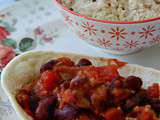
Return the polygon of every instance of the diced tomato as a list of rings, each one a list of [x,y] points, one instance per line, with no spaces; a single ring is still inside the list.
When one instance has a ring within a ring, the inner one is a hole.
[[[90,101],[86,98],[84,96],[83,92],[79,91],[75,91],[75,100],[76,98],[75,102],[76,106],[80,107],[81,108],[86,108],[87,109],[91,107],[90,105]]]
[[[74,66],[74,63],[70,58],[66,57],[62,57],[57,59],[59,61],[57,65],[71,66]]]
[[[78,107],[83,108],[89,108],[90,107],[90,103],[88,99],[84,97],[84,95],[82,91],[76,90],[66,89],[68,90],[63,91],[59,94],[60,100],[60,107],[61,109],[64,105],[68,104],[73,103]]]
[[[57,66],[59,67],[55,67],[54,70],[55,71],[60,75],[62,80],[69,80],[73,78],[75,75],[76,77],[77,72],[79,71],[78,67],[74,67],[64,66]]]
[[[135,107],[133,112],[136,112],[137,114],[137,120],[158,120],[158,119],[154,111],[153,111],[149,105],[145,105],[147,106],[140,107],[136,106],[138,107]]]
[[[51,91],[52,90],[56,87],[57,83],[60,79],[59,75],[55,72],[51,71],[46,71],[42,73],[41,78],[42,84],[44,89],[48,91]]]
[[[25,108],[29,106],[29,99],[30,101],[28,93],[25,91],[23,90],[18,93],[16,99],[17,97],[17,100],[22,107]]]
[[[111,91],[113,92],[111,92],[114,97],[114,104],[119,105],[120,105],[122,101],[127,99],[127,97],[128,99],[131,94],[131,91],[127,90],[128,89],[115,88]]]
[[[64,74],[64,73],[69,75],[73,77],[79,72],[82,71],[85,76],[91,79],[93,84],[100,84],[108,82],[110,82],[115,78],[119,76],[118,69],[118,67],[114,65],[110,65],[112,66],[104,66],[100,67],[90,66],[79,67],[81,68],[77,67],[73,67],[63,66],[55,67],[54,69],[57,73]]]
[[[148,92],[150,97],[153,98],[159,98],[160,96],[160,85],[158,83],[154,83],[152,86],[148,87]]]
[[[125,117],[122,111],[116,108],[111,108],[108,110],[107,111],[105,114],[105,120],[125,120]]]
[[[21,106],[26,112],[28,114],[31,116],[33,116],[33,113],[31,112],[30,105],[30,100],[29,96],[26,91],[20,91],[17,95],[16,99],[17,99],[18,102]]]
[[[107,82],[111,82],[113,79],[118,77],[119,75],[118,71],[118,67],[114,65],[110,66],[108,66],[96,67],[92,66],[88,67],[81,67],[81,68],[80,70],[90,79],[92,86],[103,84],[105,84]]]
[[[24,109],[28,115],[32,116],[33,118],[34,115],[31,111],[29,106],[25,108]]]
[[[91,119],[87,116],[85,115],[81,115],[83,116],[80,116],[78,120],[89,120]]]
[[[138,120],[159,120],[154,117],[156,117],[155,114],[149,111],[142,111],[138,116]]]
[[[160,84],[154,84],[147,89],[142,89],[142,79],[135,76],[130,76],[126,78],[119,75],[118,69],[128,63],[121,62],[115,59],[106,60],[107,66],[94,66],[89,60],[85,59],[81,59],[77,65],[71,59],[66,57],[63,57],[58,59],[49,61],[49,62],[42,66],[40,71],[41,75],[39,80],[34,81],[30,84],[25,85],[18,93],[16,97],[17,101],[26,112],[27,113],[35,118],[34,120],[49,120],[53,119],[60,120],[74,120],[72,119],[81,120],[125,120],[125,117],[133,118],[139,120],[158,120],[159,105],[160,89]]]
[[[107,88],[103,85],[103,86],[98,87],[95,91],[94,89],[92,96],[91,94],[91,102],[96,112],[98,112],[102,110],[103,110],[103,106],[102,106],[104,102],[105,104],[108,99],[109,101],[109,97]]]
[[[124,66],[129,63],[126,62],[123,62],[116,59],[111,59],[110,64],[111,62],[115,62],[115,63],[119,68]]]
[[[66,104],[70,103],[74,101],[75,101],[75,96],[72,90],[71,89],[67,89],[67,90],[60,92],[61,93],[57,96],[59,96],[60,104],[60,108],[63,108],[65,105]]]

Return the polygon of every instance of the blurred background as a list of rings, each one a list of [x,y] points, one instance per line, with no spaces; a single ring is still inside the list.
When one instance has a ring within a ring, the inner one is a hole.
[[[3,9],[12,4],[16,1],[14,0],[0,0],[0,10]]]

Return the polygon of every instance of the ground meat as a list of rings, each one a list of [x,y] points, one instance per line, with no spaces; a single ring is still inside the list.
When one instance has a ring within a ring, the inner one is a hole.
[[[119,66],[114,65],[102,66],[95,66],[87,59],[83,58],[79,60],[78,64],[75,64],[70,58],[62,57],[51,61],[43,65],[42,64],[39,80],[32,81],[32,82],[22,87],[17,93],[16,98],[20,106],[25,110],[28,115],[32,116],[34,120],[92,120],[125,120],[126,117],[130,117],[139,120],[158,120],[158,116],[160,107],[159,94],[159,84],[154,83],[146,89],[142,88],[143,83],[141,78],[134,76],[129,76],[126,78],[122,77],[118,72]]]

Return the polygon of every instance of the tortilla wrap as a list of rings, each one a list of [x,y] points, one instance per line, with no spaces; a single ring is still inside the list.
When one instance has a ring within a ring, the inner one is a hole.
[[[114,64],[116,65],[115,59],[102,58],[85,56],[81,55],[62,53],[58,53],[50,51],[34,51],[32,52],[28,52],[20,55],[13,59],[5,68],[2,72],[2,82],[2,86],[10,101],[16,112],[19,116],[21,120],[32,120],[32,118],[28,115],[26,113],[20,106],[16,100],[16,94],[19,89],[24,85],[32,81],[33,80],[37,79],[40,73],[39,72],[41,66],[52,59],[55,59],[61,57],[68,57],[72,59],[72,60],[76,62],[77,61],[81,58],[86,58],[92,61],[93,65],[97,66],[101,66],[105,65]],[[146,87],[150,84],[155,83],[160,83],[160,71],[150,68],[146,68],[138,65],[126,64],[126,65],[122,67],[119,69],[120,75],[124,76],[125,77],[132,75],[142,78],[144,87]]]

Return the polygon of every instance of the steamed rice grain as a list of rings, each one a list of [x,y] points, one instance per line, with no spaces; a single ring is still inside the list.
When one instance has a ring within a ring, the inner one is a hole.
[[[85,15],[89,17],[95,18],[103,20],[116,21],[131,21],[144,20],[146,19],[160,17],[160,0],[61,0],[62,4],[71,10],[72,10],[83,15]]]

